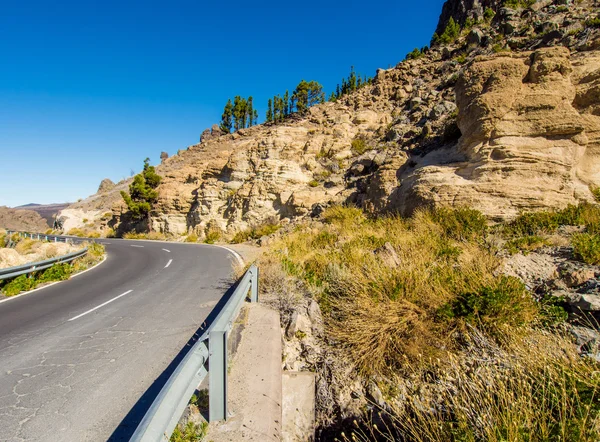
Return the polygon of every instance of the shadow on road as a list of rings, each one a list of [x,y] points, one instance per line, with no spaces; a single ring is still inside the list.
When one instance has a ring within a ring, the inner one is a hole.
[[[169,365],[145,392],[136,403],[117,427],[108,440],[110,442],[114,442],[129,441],[134,432],[153,402],[176,368],[203,333],[213,323],[217,316],[238,286],[239,280],[232,284],[231,280],[219,282],[225,293],[224,295],[210,313],[202,325],[188,341]]]

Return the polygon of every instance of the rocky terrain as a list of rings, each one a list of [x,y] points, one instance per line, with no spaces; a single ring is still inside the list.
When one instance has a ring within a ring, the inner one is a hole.
[[[49,229],[49,224],[36,211],[23,209],[16,209],[5,207],[0,207],[0,228],[15,230],[34,232],[43,232]]]
[[[37,204],[33,203],[25,205],[16,207],[14,209],[22,209],[31,210],[38,213],[41,217],[45,219],[48,225],[49,226],[53,226],[56,217],[60,211],[67,208],[71,203],[47,204]]]
[[[228,234],[269,221],[293,220],[312,213],[330,202],[352,202],[370,211],[398,211],[407,215],[419,206],[468,205],[495,219],[508,219],[527,209],[561,208],[571,203],[591,200],[590,185],[600,185],[600,106],[597,99],[600,86],[600,30],[594,20],[597,2],[535,2],[530,8],[502,7],[498,1],[447,1],[437,30],[442,33],[452,16],[463,28],[456,41],[436,45],[416,58],[399,63],[394,69],[378,70],[373,83],[337,100],[310,108],[306,115],[294,115],[280,124],[264,124],[223,136],[216,126],[204,132],[200,143],[162,161],[156,171],[165,178],[159,188],[159,201],[152,214],[153,230],[175,235],[195,233],[202,237],[208,225],[215,225]],[[83,218],[126,230],[132,225],[119,226],[127,211],[118,194],[128,183],[111,186],[62,212],[70,227],[83,227]],[[109,223],[99,221],[108,210],[115,216]]]

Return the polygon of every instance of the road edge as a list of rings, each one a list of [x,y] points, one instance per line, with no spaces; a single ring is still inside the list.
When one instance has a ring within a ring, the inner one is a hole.
[[[42,290],[55,285],[69,280],[85,273],[99,266],[107,260],[107,254],[105,254],[102,260],[91,267],[87,269],[70,276],[70,278],[62,281],[55,281],[32,290],[20,293],[16,295],[9,297],[0,300],[0,304],[7,302],[11,300],[16,299],[29,294]]]

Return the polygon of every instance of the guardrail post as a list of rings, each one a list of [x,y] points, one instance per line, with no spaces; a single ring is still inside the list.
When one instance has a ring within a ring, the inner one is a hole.
[[[227,333],[224,331],[211,331],[209,334],[209,422],[225,420],[227,416]]]
[[[255,266],[250,269],[251,273],[252,271],[251,290],[251,302],[258,302],[259,279],[259,270],[257,266]]]

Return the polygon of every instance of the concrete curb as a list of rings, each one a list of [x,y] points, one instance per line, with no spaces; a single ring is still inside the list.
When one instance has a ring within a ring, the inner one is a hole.
[[[242,440],[253,441],[281,441],[282,404],[282,380],[281,359],[282,349],[279,313],[259,304],[249,304],[248,309],[247,324],[243,330],[239,346],[230,366],[229,383],[229,405],[230,415],[227,421],[210,424],[206,440],[215,442],[236,441]]]

